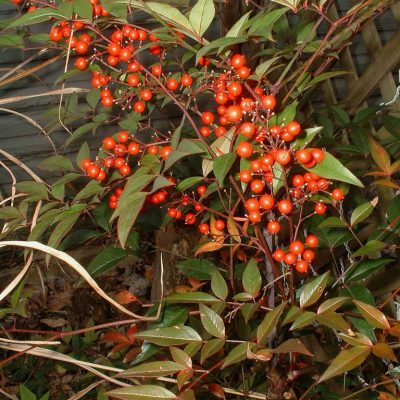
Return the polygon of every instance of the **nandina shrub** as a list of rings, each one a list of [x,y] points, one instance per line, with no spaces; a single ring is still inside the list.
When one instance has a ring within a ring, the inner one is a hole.
[[[320,126],[303,118],[301,101],[323,80],[341,72],[310,74],[310,62],[320,55],[321,48],[305,61],[295,60],[305,49],[302,42],[286,49],[295,58],[288,60],[275,46],[263,52],[274,57],[256,64],[244,44],[282,39],[282,16],[298,12],[313,12],[325,16],[323,4],[286,7],[272,5],[242,16],[223,36],[209,43],[203,36],[215,19],[215,6],[212,0],[200,0],[184,14],[177,7],[157,2],[76,1],[33,5],[12,25],[17,26],[52,20],[49,38],[54,48],[67,55],[64,79],[89,70],[92,88],[79,112],[91,120],[77,127],[66,140],[67,146],[109,122],[120,126],[102,140],[100,152],[92,158],[85,142],[77,157],[79,173],[67,158],[57,155],[45,161],[41,167],[64,172],[62,176],[50,189],[41,183],[20,184],[20,190],[32,195],[26,203],[42,200],[48,203],[29,235],[28,240],[45,240],[45,229],[54,227],[47,244],[57,248],[76,223],[90,213],[109,238],[114,235],[122,249],[131,247],[132,231],[150,223],[155,227],[173,223],[185,226],[189,236],[196,230],[202,236],[192,258],[181,261],[176,267],[188,278],[188,285],[166,296],[143,317],[121,308],[136,318],[134,326],[104,332],[100,342],[114,345],[110,357],[121,370],[106,386],[108,396],[119,399],[241,397],[276,399],[348,399],[361,393],[373,398],[396,398],[395,382],[399,328],[396,317],[385,309],[395,294],[383,301],[375,299],[366,285],[367,277],[393,263],[398,239],[397,200],[363,194],[366,168],[346,168],[349,158],[338,150],[326,116],[314,119],[325,123]],[[368,171],[371,176],[385,175],[386,180],[375,183],[394,188],[398,163],[391,163],[390,154],[371,136],[370,141],[372,157],[381,171]],[[364,12],[374,13],[362,3],[332,25],[340,38],[346,32],[348,19],[365,19]],[[357,113],[352,122],[344,111],[334,107],[327,111],[346,120],[342,127],[364,128],[368,119]],[[129,20],[137,10],[145,10],[158,24],[152,31]],[[170,130],[160,129],[153,121],[160,111],[172,116]],[[315,38],[309,27],[293,31],[313,48]],[[352,142],[346,150],[356,158],[369,155]],[[85,179],[86,186],[76,194],[65,184]],[[379,201],[390,207],[383,217],[374,211]],[[65,119],[76,112],[65,103],[62,110]],[[284,60],[279,76],[272,65]],[[103,268],[88,268],[94,274],[111,266],[110,262]],[[343,43],[335,42],[338,52]]]

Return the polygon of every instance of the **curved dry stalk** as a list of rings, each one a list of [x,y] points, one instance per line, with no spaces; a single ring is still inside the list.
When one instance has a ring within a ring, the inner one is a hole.
[[[6,203],[13,200],[14,198],[26,196],[26,194],[24,193],[21,193],[17,194],[15,196],[11,196],[4,199],[0,202],[0,206],[1,206]]]
[[[100,381],[94,382],[90,385],[84,389],[83,389],[77,393],[68,398],[68,400],[78,400],[80,399],[89,392],[93,389],[100,385],[101,384],[106,380],[102,379]]]
[[[30,340],[24,341],[14,340],[12,339],[0,338],[0,342],[15,344],[20,344],[34,346],[42,346],[55,345],[60,345],[61,343],[62,342],[56,341],[28,341]]]
[[[123,387],[128,387],[132,385],[130,385],[108,376],[98,371],[96,368],[110,371],[115,372],[122,372],[123,370],[87,362],[81,361],[55,351],[43,348],[33,348],[29,346],[21,344],[0,344],[0,348],[17,352],[22,352],[33,355],[37,356],[69,363],[80,367],[85,369],[90,372],[110,382]]]
[[[58,113],[58,118],[61,125],[71,136],[73,132],[69,129],[67,127],[62,120],[61,115],[61,110],[64,92],[65,86],[65,79],[62,84],[61,90],[61,94],[59,102]],[[68,66],[70,55],[71,49],[71,45],[72,41],[68,39],[68,45],[65,64],[64,69],[64,75],[68,70]],[[70,34],[70,39],[71,39],[74,33],[74,28],[72,27]]]
[[[19,73],[4,79],[0,80],[0,87],[5,86],[13,82],[17,81],[34,73],[38,71],[56,61],[57,61],[62,58],[62,54],[52,58],[46,61],[27,70],[25,70]],[[6,74],[4,75],[6,75],[10,73],[10,72]]]
[[[12,69],[0,77],[0,82],[4,81],[6,78],[12,75],[14,75],[14,73],[22,68],[27,64],[38,56],[43,54],[47,52],[48,48],[43,48],[45,49],[41,49],[37,54],[35,54],[23,61]]]
[[[54,151],[55,155],[57,155],[57,151],[54,143],[50,137],[50,135],[46,132],[44,128],[34,120],[26,115],[10,109],[0,107],[0,111],[1,111],[13,114],[19,116],[24,119],[28,122],[33,126],[41,131],[49,141]]]
[[[0,165],[7,171],[10,176],[12,181],[11,192],[11,206],[13,206],[16,193],[16,188],[15,186],[17,182],[15,176],[9,167],[5,165],[2,161],[0,161]],[[2,229],[1,233],[5,233],[7,230],[8,223],[6,222],[5,222]]]
[[[160,302],[156,316],[152,317],[147,317],[138,315],[130,311],[121,305],[105,293],[98,285],[82,265],[69,255],[66,253],[35,241],[0,241],[0,247],[13,246],[39,250],[51,255],[63,261],[81,275],[84,280],[104,299],[122,312],[135,318],[141,321],[153,321],[158,320],[159,316],[160,316],[162,303]],[[0,301],[14,289],[26,273],[29,267],[25,266],[22,271],[17,276],[4,290],[0,295]],[[161,285],[163,285],[163,262],[161,256]],[[29,257],[29,260],[32,256],[32,253]]]
[[[21,161],[7,152],[1,149],[0,150],[0,154],[2,155],[14,163],[26,172],[37,182],[45,183],[44,182],[44,181],[27,166]]]
[[[13,400],[18,400],[18,397],[14,395],[12,395],[4,391],[0,388],[0,394],[4,395],[7,398]]]
[[[88,89],[73,87],[71,88],[67,88],[63,90],[54,90],[36,94],[23,96],[19,96],[11,97],[4,99],[0,99],[0,105],[2,105],[17,102],[28,99],[40,97],[44,97],[48,96],[65,94],[80,93],[86,93],[90,91]]]
[[[31,252],[23,268],[7,287],[0,294],[0,302],[17,287],[20,282],[24,277],[28,271],[33,259],[33,253]]]

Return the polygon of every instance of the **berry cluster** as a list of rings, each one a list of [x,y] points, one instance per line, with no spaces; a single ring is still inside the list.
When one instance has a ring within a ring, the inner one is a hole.
[[[324,161],[326,154],[322,148],[300,148],[293,143],[304,133],[299,121],[278,118],[279,105],[275,95],[254,75],[243,54],[234,54],[229,58],[215,62],[210,58],[200,57],[197,65],[201,69],[187,68],[184,63],[172,63],[181,70],[172,74],[167,72],[170,65],[167,55],[185,39],[185,35],[173,29],[167,33],[176,37],[172,40],[161,40],[164,30],[149,31],[133,24],[117,23],[101,28],[102,17],[106,23],[108,14],[97,0],[92,0],[94,23],[77,20],[60,22],[50,30],[50,39],[58,46],[68,49],[76,58],[74,64],[78,70],[90,69],[92,87],[99,90],[101,106],[108,108],[112,107],[119,113],[130,109],[146,118],[145,113],[158,106],[160,98],[172,101],[193,117],[192,126],[198,137],[190,140],[201,141],[211,151],[209,155],[213,158],[229,152],[239,157],[230,170],[230,189],[237,206],[228,212],[214,210],[212,196],[207,192],[215,177],[206,177],[194,191],[177,192],[176,187],[178,179],[167,176],[172,184],[151,193],[151,187],[143,189],[148,192],[146,204],[165,208],[166,215],[174,220],[182,220],[187,225],[195,225],[201,234],[212,240],[223,242],[231,234],[229,221],[234,221],[236,232],[260,225],[270,236],[279,234],[285,243],[282,233],[289,231],[290,241],[286,250],[278,249],[272,254],[275,261],[295,266],[297,272],[306,272],[315,255],[312,249],[318,245],[318,239],[310,234],[302,242],[298,237],[299,227],[308,216],[325,214],[329,205],[321,201],[321,195],[330,195],[333,201],[342,201],[345,195],[339,187],[329,192],[331,182],[313,172],[313,168]],[[98,157],[94,160],[84,159],[81,165],[87,176],[102,182],[110,188],[107,193],[109,208],[115,209],[124,190],[124,181],[140,167],[143,157],[150,154],[163,164],[176,148],[171,145],[172,133],[159,132],[153,128],[149,117],[144,129],[150,132],[142,142],[136,133],[125,130],[104,138]],[[198,94],[208,93],[213,100],[206,109],[199,109],[196,102]],[[229,149],[216,146],[218,138],[229,142]],[[142,61],[141,54],[144,50],[151,55],[148,65]],[[208,70],[210,63],[216,64],[216,70]],[[142,212],[148,209],[143,205]]]

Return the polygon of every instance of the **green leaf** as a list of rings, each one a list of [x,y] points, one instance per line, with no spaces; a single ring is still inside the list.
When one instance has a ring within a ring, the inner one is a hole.
[[[75,224],[79,218],[82,212],[75,212],[65,216],[61,220],[56,226],[51,234],[47,245],[56,249],[64,237],[65,237]],[[50,255],[46,255],[46,263],[48,263],[50,259]]]
[[[26,193],[33,196],[44,199],[48,199],[48,194],[46,185],[43,182],[27,181],[16,182],[15,186],[17,190],[23,193]]]
[[[284,167],[281,164],[275,163],[272,167],[273,177],[272,186],[274,195],[277,194],[280,188],[283,187],[285,180],[285,175],[286,175]]]
[[[334,297],[336,298],[329,299],[323,302],[319,307],[317,313],[320,314],[324,312],[331,311],[335,311],[350,300],[350,298],[348,297]]]
[[[188,34],[193,37],[193,27],[189,21],[178,9],[174,7],[169,4],[163,4],[156,2],[151,1],[146,3],[144,9],[153,12],[163,20],[182,30]],[[196,35],[194,37],[196,40]]]
[[[19,18],[14,21],[9,27],[35,24],[47,21],[53,18],[60,20],[70,19],[72,16],[72,6],[70,7],[64,7],[64,9],[59,9],[47,7],[40,8],[31,12],[26,13]]]
[[[316,320],[317,316],[317,314],[313,312],[306,311],[301,314],[297,317],[296,318],[292,325],[291,324],[290,331],[291,331],[302,328],[309,325],[310,324]]]
[[[369,139],[369,144],[371,152],[371,155],[373,159],[379,168],[384,172],[388,174],[390,174],[390,169],[391,165],[390,156],[388,152],[375,140],[370,136]]]
[[[129,251],[119,248],[109,247],[104,249],[98,254],[94,257],[90,263],[87,268],[87,272],[92,276],[96,276],[100,275],[109,270],[118,264],[122,260],[129,255]]]
[[[214,271],[216,270],[215,264],[210,261],[206,259],[187,259],[189,260],[179,261],[176,266],[179,270],[181,272],[185,275],[189,277],[201,280],[210,280]]]
[[[349,72],[348,71],[336,70],[335,71],[331,71],[320,74],[313,79],[309,82],[307,84],[305,88],[306,89],[311,87],[325,80],[330,79],[334,77],[340,76],[345,74],[349,74]]]
[[[181,192],[185,191],[191,187],[203,181],[204,179],[203,177],[199,176],[194,176],[187,178],[180,182],[176,187],[177,190]]]
[[[0,46],[3,47],[22,47],[24,43],[23,41],[23,37],[22,35],[14,34],[6,34],[2,33],[0,37]]]
[[[81,245],[88,240],[93,238],[97,238],[103,235],[99,232],[94,230],[88,229],[78,229],[73,232],[64,239],[59,247],[59,249],[65,251],[75,247],[77,247]]]
[[[356,306],[358,310],[367,321],[373,326],[380,329],[386,330],[390,330],[390,325],[385,315],[381,311],[374,307],[366,303],[360,301],[354,300],[353,302]]]
[[[105,189],[99,182],[95,180],[91,180],[80,192],[78,192],[74,199],[74,202],[81,200],[87,199],[95,195],[99,195],[103,193],[104,193]]]
[[[82,125],[75,130],[72,134],[72,135],[68,137],[64,145],[66,149],[71,143],[72,143],[79,139],[82,136],[93,129],[99,126],[99,123],[93,122],[89,122],[89,123]]]
[[[242,314],[246,324],[248,324],[249,321],[258,310],[259,308],[259,304],[257,303],[247,303],[242,305],[241,304],[240,310]]]
[[[225,327],[224,323],[222,319],[215,311],[203,304],[200,304],[199,306],[201,322],[208,333],[212,334],[211,335],[221,339],[225,338]]]
[[[90,150],[89,146],[87,142],[84,142],[81,146],[77,155],[76,162],[77,165],[83,170],[83,169],[81,166],[83,160],[90,157]],[[72,173],[70,175],[74,176],[72,174]],[[77,176],[81,176],[79,175],[77,174]]]
[[[201,38],[212,22],[214,18],[215,14],[215,8],[213,0],[198,0],[196,4],[192,8],[189,15],[189,21],[191,24],[195,33]]]
[[[170,349],[171,355],[174,361],[180,365],[186,368],[192,368],[192,362],[191,358],[187,352],[176,347],[170,347]]]
[[[304,285],[301,290],[300,299],[300,307],[304,309],[304,308],[308,307],[317,302],[319,298],[323,295],[329,276],[329,270],[323,274],[317,277],[310,282]]]
[[[74,169],[72,163],[70,159],[64,156],[58,155],[54,156],[52,156],[44,160],[39,164],[39,168],[49,171],[55,171],[59,170],[74,171]]]
[[[215,160],[214,158],[213,168],[214,174],[220,186],[223,186],[223,182],[226,176],[233,165],[236,159],[236,153],[230,153],[219,156]]]
[[[277,60],[276,58],[272,58],[258,65],[254,73],[255,75],[258,79],[259,80],[267,73],[270,68]]]
[[[216,297],[217,297],[222,300],[225,300],[228,294],[228,287],[226,282],[224,278],[217,268],[212,272],[211,277],[211,288]]]
[[[336,217],[328,217],[321,222],[319,226],[321,228],[340,227],[346,227],[346,225],[340,218]]]
[[[162,346],[170,346],[186,344],[186,343],[201,342],[202,340],[198,333],[192,328],[187,326],[172,326],[174,327],[169,327],[152,329],[140,332],[135,334],[135,338],[139,339],[144,340],[151,343]]]
[[[178,398],[173,393],[161,386],[153,385],[140,385],[138,386],[133,386],[116,389],[106,392],[105,395],[124,400],[158,400],[169,399],[174,400]]]
[[[175,362],[169,361],[155,361],[144,364],[142,364],[126,370],[117,374],[118,377],[128,378],[139,377],[158,377],[171,375],[183,369],[182,365]]]
[[[283,15],[289,10],[285,7],[281,8],[272,11],[268,11],[259,14],[255,17],[248,21],[250,28],[248,32],[248,36],[260,36],[265,37],[272,40],[271,34],[274,23]]]
[[[85,19],[91,20],[92,19],[93,9],[91,2],[88,0],[74,0],[73,3],[74,12],[79,16]]]
[[[216,39],[200,49],[196,54],[196,64],[200,58],[200,57],[204,56],[208,54],[212,54],[218,52],[220,52],[227,47],[237,44],[245,42],[247,40],[245,36],[242,36],[238,37],[225,37]]]
[[[376,205],[378,200],[377,196],[373,201],[365,203],[357,207],[353,212],[350,220],[351,226],[353,226],[360,222],[361,222],[367,218],[372,213],[373,209]]]
[[[303,354],[308,356],[312,356],[313,355],[299,338],[293,338],[287,340],[274,349],[270,350],[274,353],[294,353],[292,352]]]
[[[211,339],[202,347],[201,352],[200,359],[200,363],[203,364],[206,359],[207,359],[216,353],[223,348],[225,344],[225,340],[221,339]]]
[[[373,273],[384,266],[390,264],[396,260],[390,259],[372,259],[370,260],[366,260],[355,263],[347,270],[344,278],[346,282],[357,281],[362,280],[367,278]]]
[[[17,208],[10,206],[0,207],[0,219],[23,219],[24,217],[18,210]]]
[[[386,246],[386,244],[380,241],[376,240],[370,240],[362,247],[352,254],[352,258],[363,256],[368,254],[377,252],[384,249]]]
[[[257,294],[261,288],[262,278],[256,262],[254,258],[252,258],[247,265],[244,271],[242,279],[242,283],[245,291],[251,295],[254,298]]]
[[[317,315],[317,321],[321,324],[329,328],[333,329],[347,333],[351,332],[349,324],[346,322],[342,316],[332,311],[325,311]]]
[[[271,311],[266,314],[263,320],[257,329],[257,342],[259,345],[263,345],[267,342],[268,337],[277,326],[279,320],[286,306],[287,302],[283,302],[278,306]]]
[[[124,248],[125,244],[133,225],[134,224],[145,201],[147,196],[147,192],[138,192],[132,193],[129,197],[130,205],[122,209],[119,216],[117,226],[117,230],[118,238],[122,247]]]
[[[100,89],[98,88],[94,88],[96,89],[92,89],[86,96],[86,100],[90,107],[94,110],[98,104],[100,100]]]
[[[228,37],[236,37],[240,35],[245,27],[246,23],[250,17],[251,11],[249,11],[240,18],[230,29],[225,36]]]
[[[371,348],[367,346],[356,346],[352,348],[347,350],[342,350],[332,362],[328,368],[321,377],[318,382],[319,383],[325,381],[334,377],[342,374],[355,368],[362,364],[371,353]]]
[[[296,150],[306,147],[308,144],[312,142],[316,135],[324,129],[324,127],[320,126],[316,127],[310,128],[304,130],[302,134],[298,137],[297,136],[296,140],[291,143],[291,148],[295,149]]]
[[[151,193],[154,193],[163,188],[172,186],[171,181],[170,181],[166,178],[164,176],[160,175],[155,180],[152,188]]]
[[[240,362],[245,360],[247,357],[248,350],[252,350],[255,346],[255,343],[245,342],[238,345],[231,350],[226,357],[221,368],[225,368],[232,364]]]
[[[175,293],[168,296],[164,299],[165,302],[170,303],[178,303],[197,304],[201,303],[208,304],[218,303],[221,301],[208,293],[198,292],[188,292],[186,293]]]
[[[20,394],[21,400],[37,400],[35,394],[28,389],[25,385],[21,384],[20,387]]]
[[[306,168],[307,170],[327,179],[331,179],[348,183],[360,187],[364,187],[361,181],[351,172],[339,161],[337,159],[327,152],[325,152],[325,156],[322,162],[318,163],[312,168]]]

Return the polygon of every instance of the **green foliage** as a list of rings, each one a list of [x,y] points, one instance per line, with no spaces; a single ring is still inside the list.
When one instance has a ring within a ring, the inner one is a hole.
[[[55,28],[60,21],[84,20],[93,41],[87,56],[94,85],[85,95],[67,94],[59,108],[48,112],[50,131],[62,126],[70,131],[62,150],[81,144],[75,161],[58,153],[40,162],[40,170],[57,174],[56,180],[48,184],[32,173],[33,180],[16,182],[0,210],[3,240],[24,239],[43,242],[56,249],[68,250],[94,241],[104,247],[84,268],[95,279],[105,275],[129,254],[143,254],[141,239],[144,231],[162,230],[170,223],[180,224],[198,243],[192,254],[173,253],[174,270],[185,283],[174,284],[161,300],[149,305],[146,298],[135,299],[125,311],[133,320],[112,313],[112,320],[94,327],[92,321],[68,335],[58,335],[43,371],[55,370],[63,374],[83,368],[90,370],[76,386],[80,391],[93,382],[93,367],[113,377],[89,392],[93,399],[188,399],[220,397],[347,399],[368,391],[391,398],[384,389],[398,374],[398,367],[386,367],[387,360],[396,365],[400,329],[393,301],[398,292],[398,259],[400,219],[399,184],[400,119],[384,108],[370,106],[352,115],[339,106],[320,107],[309,119],[305,105],[325,81],[349,72],[329,69],[324,60],[334,59],[350,42],[355,32],[386,6],[358,2],[351,11],[331,23],[330,37],[320,40],[319,19],[325,19],[325,2],[273,1],[258,9],[250,5],[219,37],[212,34],[218,13],[224,14],[225,3],[211,0],[183,1],[101,1],[106,11],[94,16],[91,1],[76,0],[22,14],[0,39],[0,47],[22,47],[26,38],[34,39],[24,26],[51,21]],[[126,35],[121,45],[132,43],[135,58],[144,62],[138,71],[140,86],[128,83],[134,66],[110,62],[105,52],[101,63],[93,51],[107,51],[109,30]],[[7,296],[0,315],[6,331],[11,317],[28,318],[31,312],[27,305],[30,292],[23,277]],[[20,400],[47,399],[53,395],[35,391],[40,385],[29,376],[33,356],[25,356],[27,365],[17,364],[9,366],[16,382],[26,382],[20,386]],[[230,94],[225,106],[242,105],[240,119],[217,115],[215,99],[239,82],[243,95]],[[152,25],[151,41],[130,39],[132,16],[140,10]],[[103,145],[94,159],[87,142],[89,134],[102,135],[113,130],[107,138],[119,141],[116,147]],[[252,69],[241,71],[231,66],[231,55],[243,53]],[[61,43],[46,43],[62,55],[76,56],[62,37]],[[128,173],[106,162],[119,157],[133,170]],[[87,163],[105,171],[105,179],[92,179]],[[161,113],[168,115],[169,129],[156,126]],[[298,150],[312,153],[312,163],[298,160]],[[56,83],[82,72],[72,66]],[[241,123],[254,124],[255,134],[248,136]],[[252,146],[248,157],[239,152],[245,141]],[[110,108],[104,102],[105,87],[114,99]],[[268,109],[266,95],[274,95],[278,104]],[[121,287],[111,296],[119,301],[127,289]],[[164,72],[159,78],[152,67],[160,61]],[[204,122],[204,111],[213,112],[213,123]],[[268,222],[279,222],[279,233],[270,231]],[[143,99],[145,111],[139,112],[133,104]],[[193,81],[189,86],[180,81],[188,73]],[[268,193],[275,202],[270,206],[262,202]],[[150,90],[153,98],[144,102],[143,90]],[[0,348],[16,352],[7,342],[0,343]],[[290,133],[297,121],[303,122],[298,132]],[[299,242],[304,248],[297,253],[291,247]],[[99,76],[110,81],[99,85],[94,82]],[[297,186],[292,182],[296,175],[305,181]],[[284,201],[289,202],[292,210],[282,211]],[[241,103],[250,99],[252,103],[246,111]],[[289,154],[289,160],[281,160],[279,151]],[[307,243],[313,233],[320,243]],[[128,140],[120,139],[121,130],[128,132]],[[250,169],[249,181],[239,175]],[[137,143],[138,151],[122,147]],[[257,179],[263,184],[261,191],[254,187]],[[276,250],[286,253],[282,263]],[[145,62],[149,50],[155,58]],[[203,235],[199,240],[193,227]],[[339,199],[332,193],[339,189]]]

